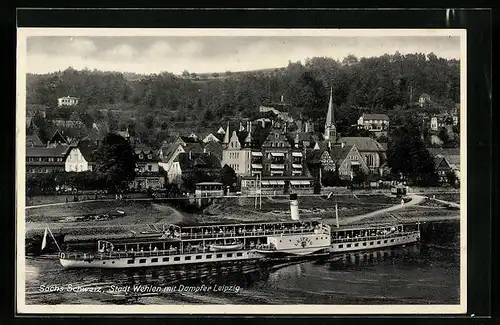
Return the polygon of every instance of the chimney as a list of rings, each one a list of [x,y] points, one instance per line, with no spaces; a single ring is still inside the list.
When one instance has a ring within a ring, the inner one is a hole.
[[[331,141],[328,141],[328,147],[330,151],[331,149]]]
[[[305,132],[308,133],[309,131],[309,121],[306,121],[305,124]]]
[[[193,159],[192,158],[192,155],[190,150],[189,152],[189,160]]]
[[[298,204],[297,195],[296,193],[292,193],[291,195],[290,193],[290,203],[291,219],[294,220],[300,220],[298,208]]]
[[[344,142],[341,142],[341,148],[344,148],[345,144]]]
[[[285,96],[281,95],[281,100],[282,104],[284,101],[284,97]]]

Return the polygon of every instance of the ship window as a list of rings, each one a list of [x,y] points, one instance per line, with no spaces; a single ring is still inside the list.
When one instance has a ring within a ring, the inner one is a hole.
[[[370,245],[373,245],[374,244],[373,240],[371,243],[370,241]]]
[[[104,260],[103,264],[107,263],[105,262]]]
[[[384,239],[384,243],[387,243],[389,241],[385,240]]]
[[[316,237],[316,240],[318,240],[318,237]]]
[[[216,258],[222,258],[222,254],[216,254]]]
[[[139,263],[146,263],[146,259],[141,259],[140,258]]]
[[[131,259],[132,260],[128,260],[127,263],[128,264],[134,264],[135,262],[135,260]]]
[[[191,260],[191,256],[187,256],[186,255],[185,260]]]
[[[112,264],[115,264],[115,261],[112,261]]]
[[[200,255],[196,256],[196,258],[197,260],[203,258],[201,257],[203,256]]]
[[[343,248],[343,244],[341,244],[337,247],[339,248]]]
[[[164,257],[163,260],[163,262],[168,262],[169,261],[169,257]]]
[[[358,247],[359,245],[359,243],[357,243],[356,242],[355,247]]]
[[[377,241],[377,244],[381,244],[381,241]]]
[[[363,242],[363,246],[366,246],[368,244],[365,242]]]
[[[394,242],[394,239],[391,239],[390,242]]]
[[[206,259],[211,259],[212,257],[211,253],[210,255],[209,253],[207,256],[206,254]]]
[[[158,258],[152,258],[151,261],[153,263],[158,262]]]
[[[231,257],[234,255],[231,253],[227,253],[227,257]]]
[[[174,261],[180,261],[180,257],[174,257]]]
[[[238,255],[236,256],[240,256],[244,255],[240,252],[236,254]]]
[[[348,249],[350,246],[351,248],[351,244],[347,244]]]

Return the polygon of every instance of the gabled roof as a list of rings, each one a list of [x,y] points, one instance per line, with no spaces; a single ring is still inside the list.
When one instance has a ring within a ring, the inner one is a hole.
[[[343,143],[348,146],[350,146],[355,145],[360,152],[374,151],[377,152],[384,152],[386,151],[383,146],[374,139],[369,137],[343,137],[338,140],[338,143]]]
[[[262,145],[263,146],[270,147],[271,143],[279,141],[283,142],[286,146],[284,148],[288,147],[292,147],[291,146],[286,136],[281,130],[277,129],[271,129],[266,139]]]
[[[344,145],[343,147],[339,145],[335,145],[337,146],[333,146],[330,152],[330,154],[333,160],[338,164],[342,163],[346,158],[351,150],[354,146],[355,145]]]
[[[68,144],[68,142],[67,138],[63,136],[61,132],[58,129],[57,132],[56,130],[50,140],[50,143],[56,143],[60,142],[62,144]]]
[[[178,139],[182,140],[183,142],[187,144],[188,143],[199,143],[202,141],[200,140],[199,139],[187,136],[183,136],[179,135]]]
[[[175,161],[178,161],[181,169],[182,170],[192,169],[196,167],[200,168],[209,169],[216,169],[221,168],[221,163],[217,156],[213,154],[207,153],[192,153],[191,154],[187,153],[181,153],[176,157]]]
[[[389,121],[389,117],[385,114],[381,114],[375,113],[373,114],[363,113],[362,116],[364,120],[382,120]]]
[[[64,157],[72,146],[71,146],[64,144],[63,144],[51,147],[27,147],[26,150],[26,157]]]
[[[440,166],[443,162],[444,161],[448,166],[449,168],[449,164],[445,157],[440,156],[436,156],[434,159],[434,164],[436,168]]]

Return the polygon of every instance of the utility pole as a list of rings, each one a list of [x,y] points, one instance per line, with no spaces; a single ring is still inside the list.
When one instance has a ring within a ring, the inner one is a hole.
[[[261,211],[262,207],[262,174],[260,174],[259,191],[259,208]]]
[[[255,197],[254,208],[257,209],[257,200],[258,196],[257,198],[258,192],[257,193],[258,179],[258,175],[256,175],[255,184]]]

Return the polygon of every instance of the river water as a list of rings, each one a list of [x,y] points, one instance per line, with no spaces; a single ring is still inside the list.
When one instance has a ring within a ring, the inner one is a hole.
[[[458,304],[460,297],[460,240],[458,223],[427,225],[421,243],[379,251],[371,251],[348,255],[332,256],[318,260],[276,264],[209,265],[174,269],[168,268],[159,268],[140,270],[100,270],[86,269],[64,270],[55,257],[27,257],[25,270],[26,286],[26,304],[46,305],[63,304],[103,305],[110,304],[324,304]]]

